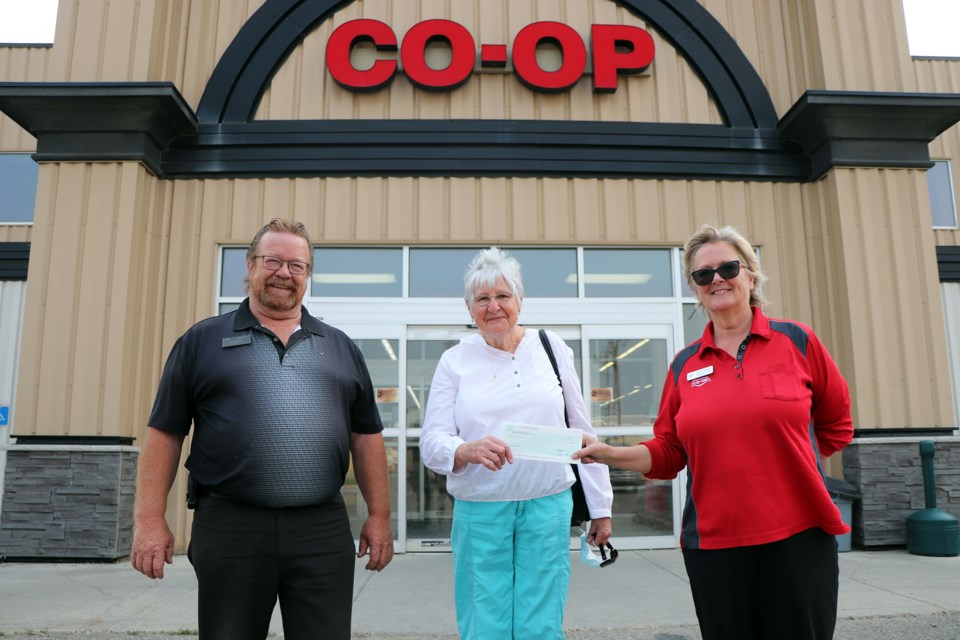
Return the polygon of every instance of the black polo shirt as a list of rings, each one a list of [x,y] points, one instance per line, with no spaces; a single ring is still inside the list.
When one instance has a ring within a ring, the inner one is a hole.
[[[359,349],[346,334],[314,318],[302,307],[301,328],[291,336],[285,349],[277,349],[278,337],[258,323],[245,300],[237,311],[200,321],[177,340],[166,362],[148,426],[185,436],[193,423],[194,432],[187,468],[198,483],[222,497],[249,504],[271,507],[319,505],[337,498],[349,466],[350,432],[377,433],[383,431],[369,374]]]

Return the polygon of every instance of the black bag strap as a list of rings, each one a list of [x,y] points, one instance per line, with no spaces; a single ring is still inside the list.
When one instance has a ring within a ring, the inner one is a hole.
[[[540,339],[553,368],[562,391],[562,379],[559,372],[559,367],[548,336],[544,329],[540,329],[538,332]],[[570,465],[575,476],[575,483],[581,483],[579,468],[575,463]],[[569,420],[565,401],[564,397],[564,417],[567,428],[570,428]],[[589,512],[589,508],[587,508],[585,520],[590,520]]]
[[[562,392],[562,379],[559,371],[558,364],[551,345],[548,335],[544,329],[540,329],[538,332],[540,339],[553,368]],[[566,426],[569,428],[569,421],[565,401],[564,399],[564,417]]]

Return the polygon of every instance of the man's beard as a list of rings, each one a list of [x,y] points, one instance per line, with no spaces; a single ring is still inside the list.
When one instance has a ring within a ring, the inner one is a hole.
[[[284,280],[280,278],[273,277],[267,279],[259,290],[254,293],[257,300],[263,307],[276,311],[289,311],[299,306],[301,301],[297,285],[293,280]],[[283,289],[280,291],[271,287],[277,287]]]

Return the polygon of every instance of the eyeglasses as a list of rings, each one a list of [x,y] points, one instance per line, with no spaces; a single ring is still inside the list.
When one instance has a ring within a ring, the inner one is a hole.
[[[730,280],[738,276],[740,272],[741,264],[739,260],[733,260],[722,264],[715,268],[706,268],[693,271],[690,273],[691,278],[697,285],[704,286],[711,284],[714,279],[714,274],[719,274],[722,279],[726,280]]]
[[[281,269],[284,264],[286,264],[291,275],[300,276],[305,274],[309,267],[308,263],[295,260],[285,260],[272,256],[263,255],[253,256],[262,260],[263,267],[270,271],[277,271]]]
[[[608,542],[599,546],[599,548],[602,560],[600,566],[601,568],[606,567],[614,563],[618,557],[618,551]],[[610,555],[608,560],[605,547],[609,549]]]
[[[479,307],[487,307],[494,299],[500,307],[511,303],[513,299],[513,295],[508,293],[499,293],[494,296],[484,295],[475,298],[474,304]]]

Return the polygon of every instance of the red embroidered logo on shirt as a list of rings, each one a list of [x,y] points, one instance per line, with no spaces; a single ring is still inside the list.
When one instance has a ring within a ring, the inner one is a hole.
[[[692,381],[691,382],[691,387],[700,387],[711,381],[711,378],[708,376],[703,376],[705,377],[698,378]]]

